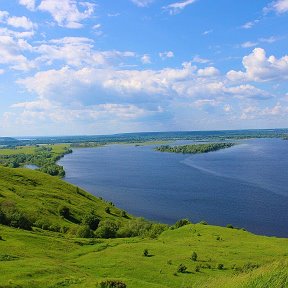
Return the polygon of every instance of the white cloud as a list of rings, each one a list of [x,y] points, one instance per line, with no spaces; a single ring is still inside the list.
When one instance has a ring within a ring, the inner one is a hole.
[[[288,55],[283,56],[283,57],[278,59],[272,55],[266,58],[266,53],[264,49],[260,48],[255,48],[252,53],[244,57],[242,62],[245,69],[245,71],[236,71],[232,70],[227,73],[227,79],[234,81],[259,81],[284,80],[288,80]]]
[[[243,48],[249,48],[254,47],[258,45],[258,44],[259,43],[255,42],[248,41],[241,44],[242,49]]]
[[[7,24],[16,28],[22,28],[28,30],[32,30],[36,25],[31,22],[27,17],[23,16],[19,17],[13,16],[7,19]]]
[[[179,13],[185,8],[189,5],[190,5],[196,2],[198,0],[187,0],[180,2],[176,2],[171,4],[167,6],[161,7],[165,10],[169,11],[169,14],[173,15]]]
[[[264,38],[260,38],[259,41],[262,42],[266,43],[270,43],[270,44],[275,42],[279,40],[279,37],[273,36],[269,36],[271,37]]]
[[[35,0],[19,0],[19,4],[24,6],[28,9],[32,11],[35,10]]]
[[[77,5],[77,1],[73,0],[60,0],[62,1],[54,0],[42,0],[41,4],[40,4],[37,9],[43,11],[49,12],[56,22],[60,26],[68,28],[79,28],[83,27],[82,21],[88,18],[90,18],[94,11],[95,4],[88,2],[79,2],[79,5]],[[79,9],[79,6],[83,6],[85,10],[82,13]]]
[[[32,48],[31,47],[26,41],[22,39],[16,40],[9,36],[0,36],[0,64],[4,64],[8,65],[11,69],[18,70],[26,71],[34,67],[34,66],[33,62],[29,61],[23,54],[24,51],[28,51]]]
[[[282,14],[288,12],[288,0],[278,0],[273,2],[268,6],[269,7],[264,8],[264,12],[267,12],[272,10],[279,14]]]
[[[231,112],[232,110],[232,106],[230,104],[226,104],[225,106],[224,104],[223,110],[227,113]]]
[[[34,51],[41,55],[35,61],[39,63],[45,63],[51,65],[57,61],[63,62],[67,65],[78,67],[85,66],[101,66],[108,65],[112,61],[118,59],[122,59],[128,57],[136,57],[136,53],[129,51],[123,51],[123,52],[114,50],[110,51],[98,51],[94,49],[94,41],[88,38],[82,37],[65,37],[60,39],[54,39],[40,45],[34,48]]]
[[[216,76],[220,74],[220,71],[214,67],[207,67],[203,69],[199,69],[197,72],[198,76],[203,77],[211,77]]]
[[[132,0],[130,1],[139,7],[146,7],[155,1],[153,0]]]
[[[202,58],[198,55],[196,55],[192,60],[192,62],[196,63],[205,64],[210,62],[210,60],[208,59]]]
[[[171,51],[167,51],[165,52],[161,52],[159,53],[159,57],[163,60],[167,59],[168,58],[173,58],[174,57],[174,53]]]
[[[207,35],[213,33],[214,30],[210,29],[212,30],[207,30],[202,33],[202,35],[206,36]]]
[[[151,64],[151,59],[149,55],[148,54],[144,54],[141,58],[142,63],[145,64]]]
[[[258,19],[255,20],[247,22],[243,25],[242,24],[241,28],[246,29],[250,29],[256,25],[256,24],[260,22],[260,20]]]

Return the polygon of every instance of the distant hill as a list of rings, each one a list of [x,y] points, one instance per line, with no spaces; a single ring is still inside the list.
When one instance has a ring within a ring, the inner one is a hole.
[[[19,141],[17,139],[9,137],[0,137],[0,145],[16,145]]]

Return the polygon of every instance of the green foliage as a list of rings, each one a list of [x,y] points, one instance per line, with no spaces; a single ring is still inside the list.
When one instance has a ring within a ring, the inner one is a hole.
[[[87,214],[83,217],[82,222],[84,225],[88,225],[91,230],[95,231],[97,229],[100,222],[100,220],[98,216],[97,216],[93,210],[91,212]]]
[[[159,147],[158,146],[155,150],[162,152],[180,153],[187,154],[192,154],[205,153],[219,150],[229,148],[235,145],[235,143],[209,143],[207,144],[195,144],[189,145],[175,146],[163,145]]]
[[[70,209],[66,206],[60,206],[58,209],[59,215],[65,218],[65,219],[69,219],[70,215]]]
[[[148,257],[149,256],[149,252],[148,249],[145,248],[143,252],[143,256]]]
[[[191,222],[187,219],[181,219],[177,221],[174,226],[171,227],[178,229],[177,228],[183,227],[183,226],[191,224]]]
[[[228,224],[227,223],[226,228],[234,229],[234,226],[232,224]]]
[[[106,206],[108,207],[105,207],[105,212],[108,214],[112,213],[111,212],[110,207]]]
[[[183,264],[180,264],[177,269],[177,272],[180,273],[185,273],[187,271],[187,267]]]
[[[82,225],[78,228],[76,236],[80,238],[93,238],[93,236],[94,236],[92,231],[89,227],[88,225]]]
[[[39,171],[46,173],[53,176],[65,177],[65,172],[62,166],[57,165],[56,162],[62,157],[66,154],[71,153],[73,151],[66,146],[62,144],[57,145],[49,145],[37,146],[19,147],[16,149],[0,149],[0,164],[12,168],[17,168],[23,166],[27,164],[31,164],[35,165],[39,167]]]
[[[203,220],[199,222],[199,224],[206,225],[207,225],[209,224],[205,221]]]
[[[110,220],[102,220],[101,222],[100,220],[99,226],[95,232],[95,237],[98,238],[115,238],[120,225],[119,222],[114,221]]]
[[[101,282],[98,285],[99,288],[125,288],[127,287],[125,283],[119,280],[105,280]]]
[[[196,252],[193,252],[191,256],[191,260],[193,261],[197,261],[198,256]]]
[[[219,270],[223,270],[224,268],[224,264],[220,263],[217,265],[217,269]]]

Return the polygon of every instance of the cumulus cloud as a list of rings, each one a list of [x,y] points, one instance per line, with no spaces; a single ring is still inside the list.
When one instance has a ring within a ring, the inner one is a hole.
[[[129,51],[119,51],[115,50],[109,51],[98,51],[94,49],[94,41],[88,38],[82,37],[66,37],[58,39],[53,39],[36,47],[34,47],[34,51],[41,55],[35,61],[39,63],[44,63],[50,65],[58,61],[59,61],[67,65],[78,67],[87,65],[87,67],[94,66],[100,66],[109,65],[110,62],[116,59],[122,59],[128,57],[136,57],[136,53]]]
[[[25,40],[21,39],[16,40],[14,39],[10,36],[0,36],[0,64],[4,64],[8,65],[11,69],[15,70],[19,70],[26,71],[34,67],[33,61],[29,61],[23,54],[24,51],[30,51],[31,47]]]
[[[242,62],[245,69],[245,71],[238,71],[232,70],[227,73],[227,79],[234,81],[253,81],[260,82],[276,80],[288,80],[288,55],[283,56],[283,57],[278,59],[272,55],[267,57],[264,49],[260,48],[255,48],[252,53],[244,57]]]
[[[190,5],[196,2],[198,0],[187,0],[180,2],[176,2],[171,4],[167,6],[162,7],[163,9],[168,11],[170,15],[173,15],[179,13],[189,5]]]
[[[18,17],[12,16],[7,19],[7,24],[16,28],[22,28],[28,30],[32,30],[35,26],[36,28],[36,24],[33,24],[28,18],[24,16]]]
[[[19,0],[19,4],[24,6],[28,9],[32,11],[35,10],[35,0]]]
[[[42,0],[40,4],[37,9],[43,11],[50,13],[58,25],[63,27],[70,28],[79,28],[83,27],[82,21],[90,17],[94,12],[95,4],[88,2],[79,2],[79,4],[74,0],[60,0],[62,1],[54,0]],[[84,11],[80,11],[80,6],[84,7]]]

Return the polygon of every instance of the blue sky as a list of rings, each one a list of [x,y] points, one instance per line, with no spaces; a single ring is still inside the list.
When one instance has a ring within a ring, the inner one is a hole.
[[[237,0],[93,0],[15,0],[5,1],[1,0],[0,8],[0,136],[105,134],[142,131],[208,130],[262,128],[288,128],[288,0],[263,1]]]

